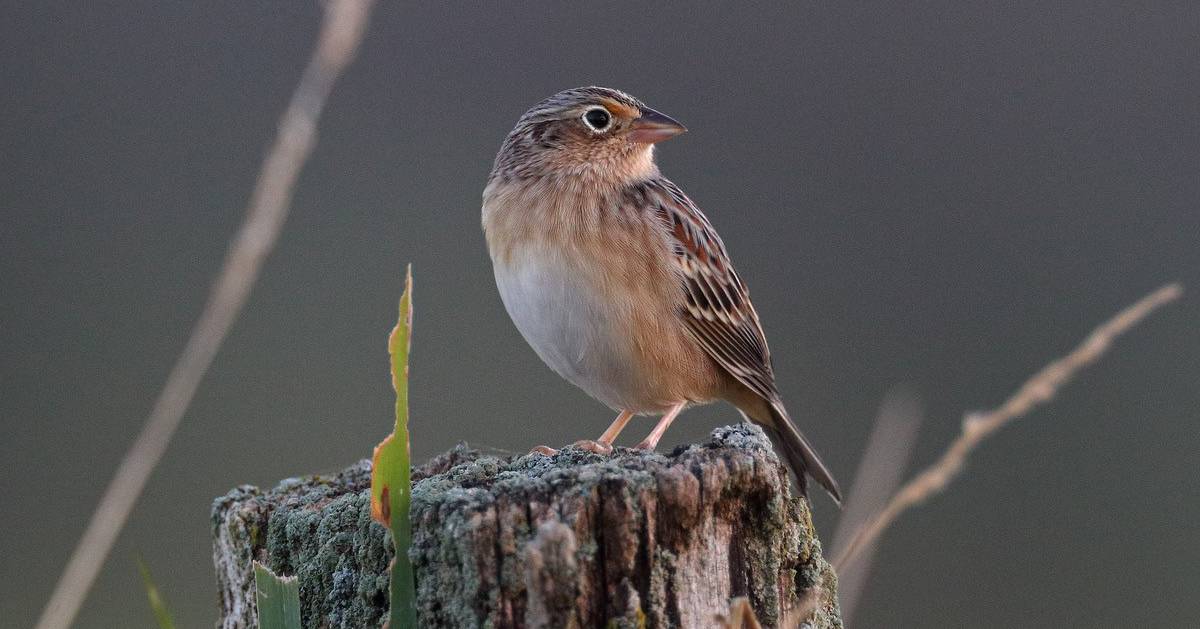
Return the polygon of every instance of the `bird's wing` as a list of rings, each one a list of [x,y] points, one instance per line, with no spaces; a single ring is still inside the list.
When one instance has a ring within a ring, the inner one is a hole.
[[[750,300],[748,291],[733,267],[721,240],[707,218],[679,188],[665,179],[656,179],[653,184],[657,215],[666,227],[670,244],[684,284],[685,301],[681,308],[681,314],[693,338],[716,362],[741,383],[768,401],[779,400],[768,347],[757,313]]]

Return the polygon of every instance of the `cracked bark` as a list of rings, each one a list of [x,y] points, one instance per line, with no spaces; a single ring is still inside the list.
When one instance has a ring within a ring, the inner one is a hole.
[[[566,627],[709,627],[735,596],[747,596],[763,624],[772,626],[811,591],[819,597],[813,628],[841,627],[833,571],[822,557],[806,501],[792,496],[786,472],[758,427],[741,425],[716,430],[708,442],[658,454],[619,449],[611,458],[569,448],[554,457],[527,455],[504,460],[459,446],[414,470],[412,558],[418,583],[418,611],[421,627],[561,628]],[[256,558],[278,572],[299,576],[305,627],[379,627],[386,610],[390,544],[385,530],[369,518],[369,462],[364,461],[335,476],[290,479],[269,492],[242,486],[213,503],[214,550],[221,604],[221,629],[253,626],[254,598],[250,561]]]

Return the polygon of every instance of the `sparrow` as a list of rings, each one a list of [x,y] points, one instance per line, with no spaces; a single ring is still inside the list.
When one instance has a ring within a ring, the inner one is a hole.
[[[655,144],[687,131],[683,125],[620,90],[598,87],[568,89],[539,102],[521,116],[501,146],[483,194],[482,223],[500,297],[515,326],[540,358],[556,373],[620,414],[597,440],[576,444],[599,453],[611,452],[613,442],[634,415],[661,415],[650,434],[635,447],[653,450],[674,419],[688,406],[724,400],[771,435],[805,491],[807,473],[840,504],[841,493],[831,473],[790,417],[778,392],[765,333],[745,287],[713,225],[685,193],[660,173],[654,158]]]

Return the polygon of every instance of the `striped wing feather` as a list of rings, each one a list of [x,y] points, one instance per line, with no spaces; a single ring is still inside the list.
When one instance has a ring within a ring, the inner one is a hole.
[[[657,212],[670,234],[675,258],[684,281],[686,300],[683,315],[689,331],[698,344],[722,367],[736,379],[767,401],[778,400],[768,346],[757,314],[749,298],[748,291],[733,268],[721,239],[706,217],[678,187],[663,178],[655,182],[658,201]]]
[[[819,456],[791,420],[779,397],[766,340],[758,316],[751,303],[748,291],[734,269],[722,242],[705,216],[678,187],[662,178],[648,184],[658,202],[655,208],[669,235],[669,241],[683,281],[686,298],[680,312],[692,337],[717,363],[738,381],[767,402],[767,416],[753,417],[778,439],[789,465],[796,473],[804,491],[803,479],[806,473],[827,489],[835,501],[840,503],[841,495],[837,482]]]

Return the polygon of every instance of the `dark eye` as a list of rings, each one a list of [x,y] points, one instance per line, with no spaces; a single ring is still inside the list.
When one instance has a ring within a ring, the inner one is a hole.
[[[589,110],[584,114],[583,119],[586,124],[594,131],[605,131],[609,126],[611,122],[611,115],[607,110],[601,107],[597,107]]]

